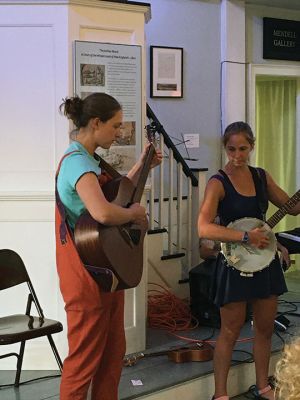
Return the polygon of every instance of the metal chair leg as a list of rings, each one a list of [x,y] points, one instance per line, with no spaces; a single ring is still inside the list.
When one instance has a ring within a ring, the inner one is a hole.
[[[58,351],[51,335],[47,335],[48,339],[52,349],[53,353],[55,357],[60,370],[62,373],[63,365],[63,364],[59,355]]]
[[[14,385],[15,387],[19,387],[21,371],[22,367],[24,353],[25,345],[25,341],[22,341],[20,347],[20,349],[19,354],[17,358],[17,368],[15,380]]]

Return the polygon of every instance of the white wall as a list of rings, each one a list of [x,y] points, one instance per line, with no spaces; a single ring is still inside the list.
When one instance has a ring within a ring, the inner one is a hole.
[[[189,149],[190,157],[198,158],[198,162],[189,162],[191,166],[202,168],[209,168],[208,176],[220,167],[220,48],[220,1],[170,0],[150,0],[152,17],[150,22],[146,26],[147,58],[147,84],[148,102],[169,135],[179,138],[181,133],[200,133],[200,147],[196,149]],[[151,99],[149,87],[150,78],[150,45],[160,46],[183,47],[183,99]],[[182,145],[178,147],[183,156],[187,156]]]
[[[291,65],[296,65],[300,66],[300,61],[275,60],[263,59],[263,17],[293,20],[300,21],[300,11],[283,8],[279,8],[260,6],[249,6],[246,7],[246,35],[247,39],[246,44],[246,58],[248,63],[261,64]]]

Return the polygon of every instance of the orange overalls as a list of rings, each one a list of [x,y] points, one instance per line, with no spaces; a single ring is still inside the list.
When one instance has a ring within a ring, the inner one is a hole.
[[[64,361],[60,390],[60,400],[86,400],[89,387],[92,383],[91,400],[118,400],[118,386],[122,368],[125,351],[124,312],[124,291],[110,292],[103,292],[82,264],[74,244],[72,236],[64,220],[61,204],[57,196],[55,211],[56,247],[57,270],[59,276],[61,292],[64,300],[67,317],[69,350],[68,355]],[[58,168],[57,175],[60,169],[61,162]]]

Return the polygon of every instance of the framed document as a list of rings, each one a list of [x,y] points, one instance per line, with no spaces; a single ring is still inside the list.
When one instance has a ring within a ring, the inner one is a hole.
[[[150,46],[150,97],[155,98],[183,98],[183,48],[179,48],[158,46]]]

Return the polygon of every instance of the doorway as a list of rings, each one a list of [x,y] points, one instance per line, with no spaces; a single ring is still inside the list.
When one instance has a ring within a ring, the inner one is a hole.
[[[249,86],[248,119],[255,132],[256,138],[255,150],[250,162],[267,170],[276,182],[281,187],[291,196],[300,188],[300,163],[299,159],[300,149],[300,67],[268,65],[251,65],[249,72]],[[295,262],[289,270],[285,272],[285,276],[289,291],[300,293],[300,255],[290,256]],[[276,233],[300,227],[300,217],[285,216],[274,229]],[[271,205],[268,211],[267,218],[273,215],[277,208]]]

